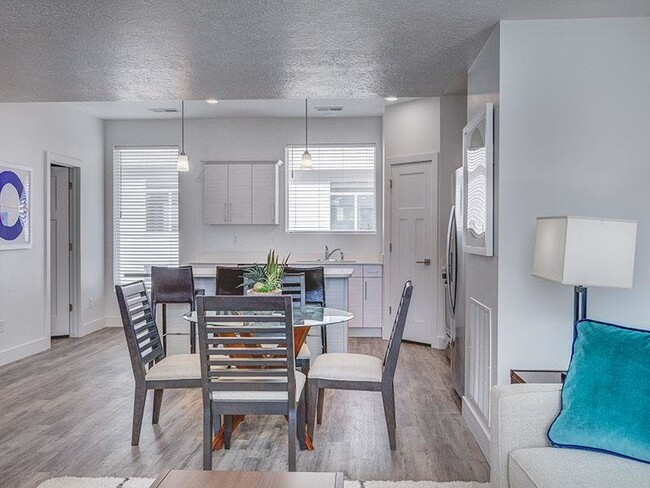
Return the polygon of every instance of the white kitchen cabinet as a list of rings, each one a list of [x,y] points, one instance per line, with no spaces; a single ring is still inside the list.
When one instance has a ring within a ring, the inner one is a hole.
[[[277,201],[278,187],[278,166],[274,164],[252,164],[252,212],[252,224],[261,225],[278,223]]]
[[[278,182],[279,172],[277,163],[272,161],[240,162],[219,162],[215,161],[205,163],[204,178],[204,223],[209,224],[234,225],[271,225],[278,224]]]
[[[233,225],[242,224],[251,224],[252,198],[252,175],[251,164],[244,163],[228,164],[228,185],[229,215],[228,222]]]
[[[377,328],[381,327],[382,321],[382,278],[364,278],[364,289],[363,312],[363,324],[364,328],[368,327]]]
[[[348,323],[349,327],[354,328],[358,328],[363,327],[364,321],[364,279],[361,277],[351,277],[348,281],[348,311],[354,314],[354,318]]]
[[[352,335],[363,336],[373,336],[381,332],[382,322],[382,275],[383,267],[380,265],[356,265],[354,274],[349,278],[348,297],[348,310],[354,314],[355,318],[349,322],[350,331]]]
[[[205,166],[204,171],[204,222],[207,224],[224,224],[228,223],[228,164],[210,164]]]

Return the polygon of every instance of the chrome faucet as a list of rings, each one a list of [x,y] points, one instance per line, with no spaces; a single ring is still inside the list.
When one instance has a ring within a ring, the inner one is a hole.
[[[326,261],[330,260],[331,256],[338,251],[340,254],[340,260],[343,261],[344,259],[344,254],[341,248],[337,248],[331,251],[329,251],[329,249],[327,245],[325,247],[325,259]]]

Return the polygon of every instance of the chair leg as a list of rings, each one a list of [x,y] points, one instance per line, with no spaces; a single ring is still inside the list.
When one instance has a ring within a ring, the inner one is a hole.
[[[212,450],[213,428],[213,416],[211,406],[206,407],[208,408],[204,408],[203,417],[203,470],[211,471],[212,467]]]
[[[224,415],[224,449],[229,450],[231,446],[232,430],[232,419],[233,419],[232,415]]]
[[[167,348],[167,309],[166,304],[162,304],[162,335],[163,349],[165,353],[166,355],[168,351]]]
[[[152,417],[152,424],[158,424],[159,420],[164,390],[162,389],[155,389],[154,392],[153,410]]]
[[[304,387],[303,389],[298,403],[297,410],[297,436],[299,441],[300,449],[305,451],[306,447],[306,392]]]
[[[323,410],[325,391],[323,388],[319,388],[318,394],[317,411],[317,423],[320,425],[322,422]]]
[[[132,435],[131,446],[138,446],[142,424],[147,393],[147,389],[143,386],[142,387],[136,386],[134,398],[133,423],[132,428]]]
[[[316,415],[316,409],[318,398],[318,385],[316,379],[309,379],[307,382],[307,418],[307,431],[313,443],[314,438]]]
[[[391,383],[390,385],[382,387],[382,398],[388,433],[390,448],[392,451],[396,451],[396,423],[395,412],[394,389],[393,385]]]
[[[294,405],[289,407],[288,418],[289,422],[288,443],[288,457],[289,471],[291,472],[296,471],[296,449],[297,431],[296,406]]]
[[[196,351],[196,323],[194,322],[190,322],[190,353],[195,355]]]

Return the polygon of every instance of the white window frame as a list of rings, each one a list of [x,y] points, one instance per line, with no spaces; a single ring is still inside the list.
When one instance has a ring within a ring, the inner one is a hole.
[[[113,146],[113,153],[113,278],[113,282],[118,285],[140,280],[144,280],[146,285],[150,287],[151,266],[179,266],[180,229],[177,221],[175,239],[173,235],[170,244],[172,254],[175,246],[175,258],[161,260],[157,262],[151,261],[145,264],[142,270],[128,273],[123,273],[120,256],[120,245],[121,241],[120,228],[122,209],[122,167],[118,155],[119,151],[132,150],[166,150],[170,152],[165,156],[169,159],[170,171],[173,159],[175,173],[177,177],[175,158],[172,153],[178,154],[178,146],[157,145],[155,146]],[[177,196],[176,205],[176,215],[179,219],[179,199]],[[167,207],[164,207],[160,215],[169,215]],[[177,180],[176,187],[179,193],[179,185]],[[142,231],[146,234],[148,230]],[[154,234],[154,231],[148,233]]]
[[[292,167],[288,151],[293,150],[300,153],[304,152],[305,146],[298,144],[290,144],[286,146],[285,151],[286,172],[285,177],[285,232],[291,234],[347,234],[370,235],[377,234],[379,205],[379,187],[377,181],[377,148],[375,143],[328,143],[326,144],[310,144],[309,149],[323,147],[372,147],[374,151],[374,155],[372,185],[372,192],[356,192],[345,189],[332,191],[329,198],[333,195],[354,195],[354,209],[355,229],[358,224],[358,195],[364,193],[372,194],[374,201],[374,212],[373,214],[374,226],[373,230],[331,230],[331,216],[329,230],[315,230],[311,229],[303,230],[290,228],[290,194],[292,171]],[[315,156],[312,152],[312,160]]]

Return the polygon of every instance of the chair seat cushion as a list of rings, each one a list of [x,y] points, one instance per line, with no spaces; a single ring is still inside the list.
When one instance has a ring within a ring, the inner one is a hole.
[[[344,353],[327,353],[319,356],[315,359],[310,369],[309,378],[346,381],[373,382],[381,382],[383,369],[383,361],[373,356],[360,354]]]
[[[210,397],[212,401],[231,402],[286,402],[288,398],[287,391],[212,391]],[[306,382],[306,376],[302,373],[296,370],[295,374],[296,386],[296,393],[295,395],[296,403],[298,403]],[[286,378],[258,377],[256,378],[250,377],[249,380],[268,382],[284,382],[286,385]],[[229,378],[223,378],[218,381],[226,382],[234,380]]]
[[[194,379],[201,380],[200,356],[197,354],[180,354],[176,355],[166,356],[164,359],[157,363],[146,373],[146,381],[162,381],[188,379]]]
[[[311,352],[309,346],[305,343],[304,343],[299,352],[297,356],[297,359],[309,359],[311,356]]]
[[[640,462],[602,453],[588,451],[545,447],[514,450],[510,453],[508,466],[510,486],[516,488],[593,488],[635,487],[650,486],[650,465]]]

